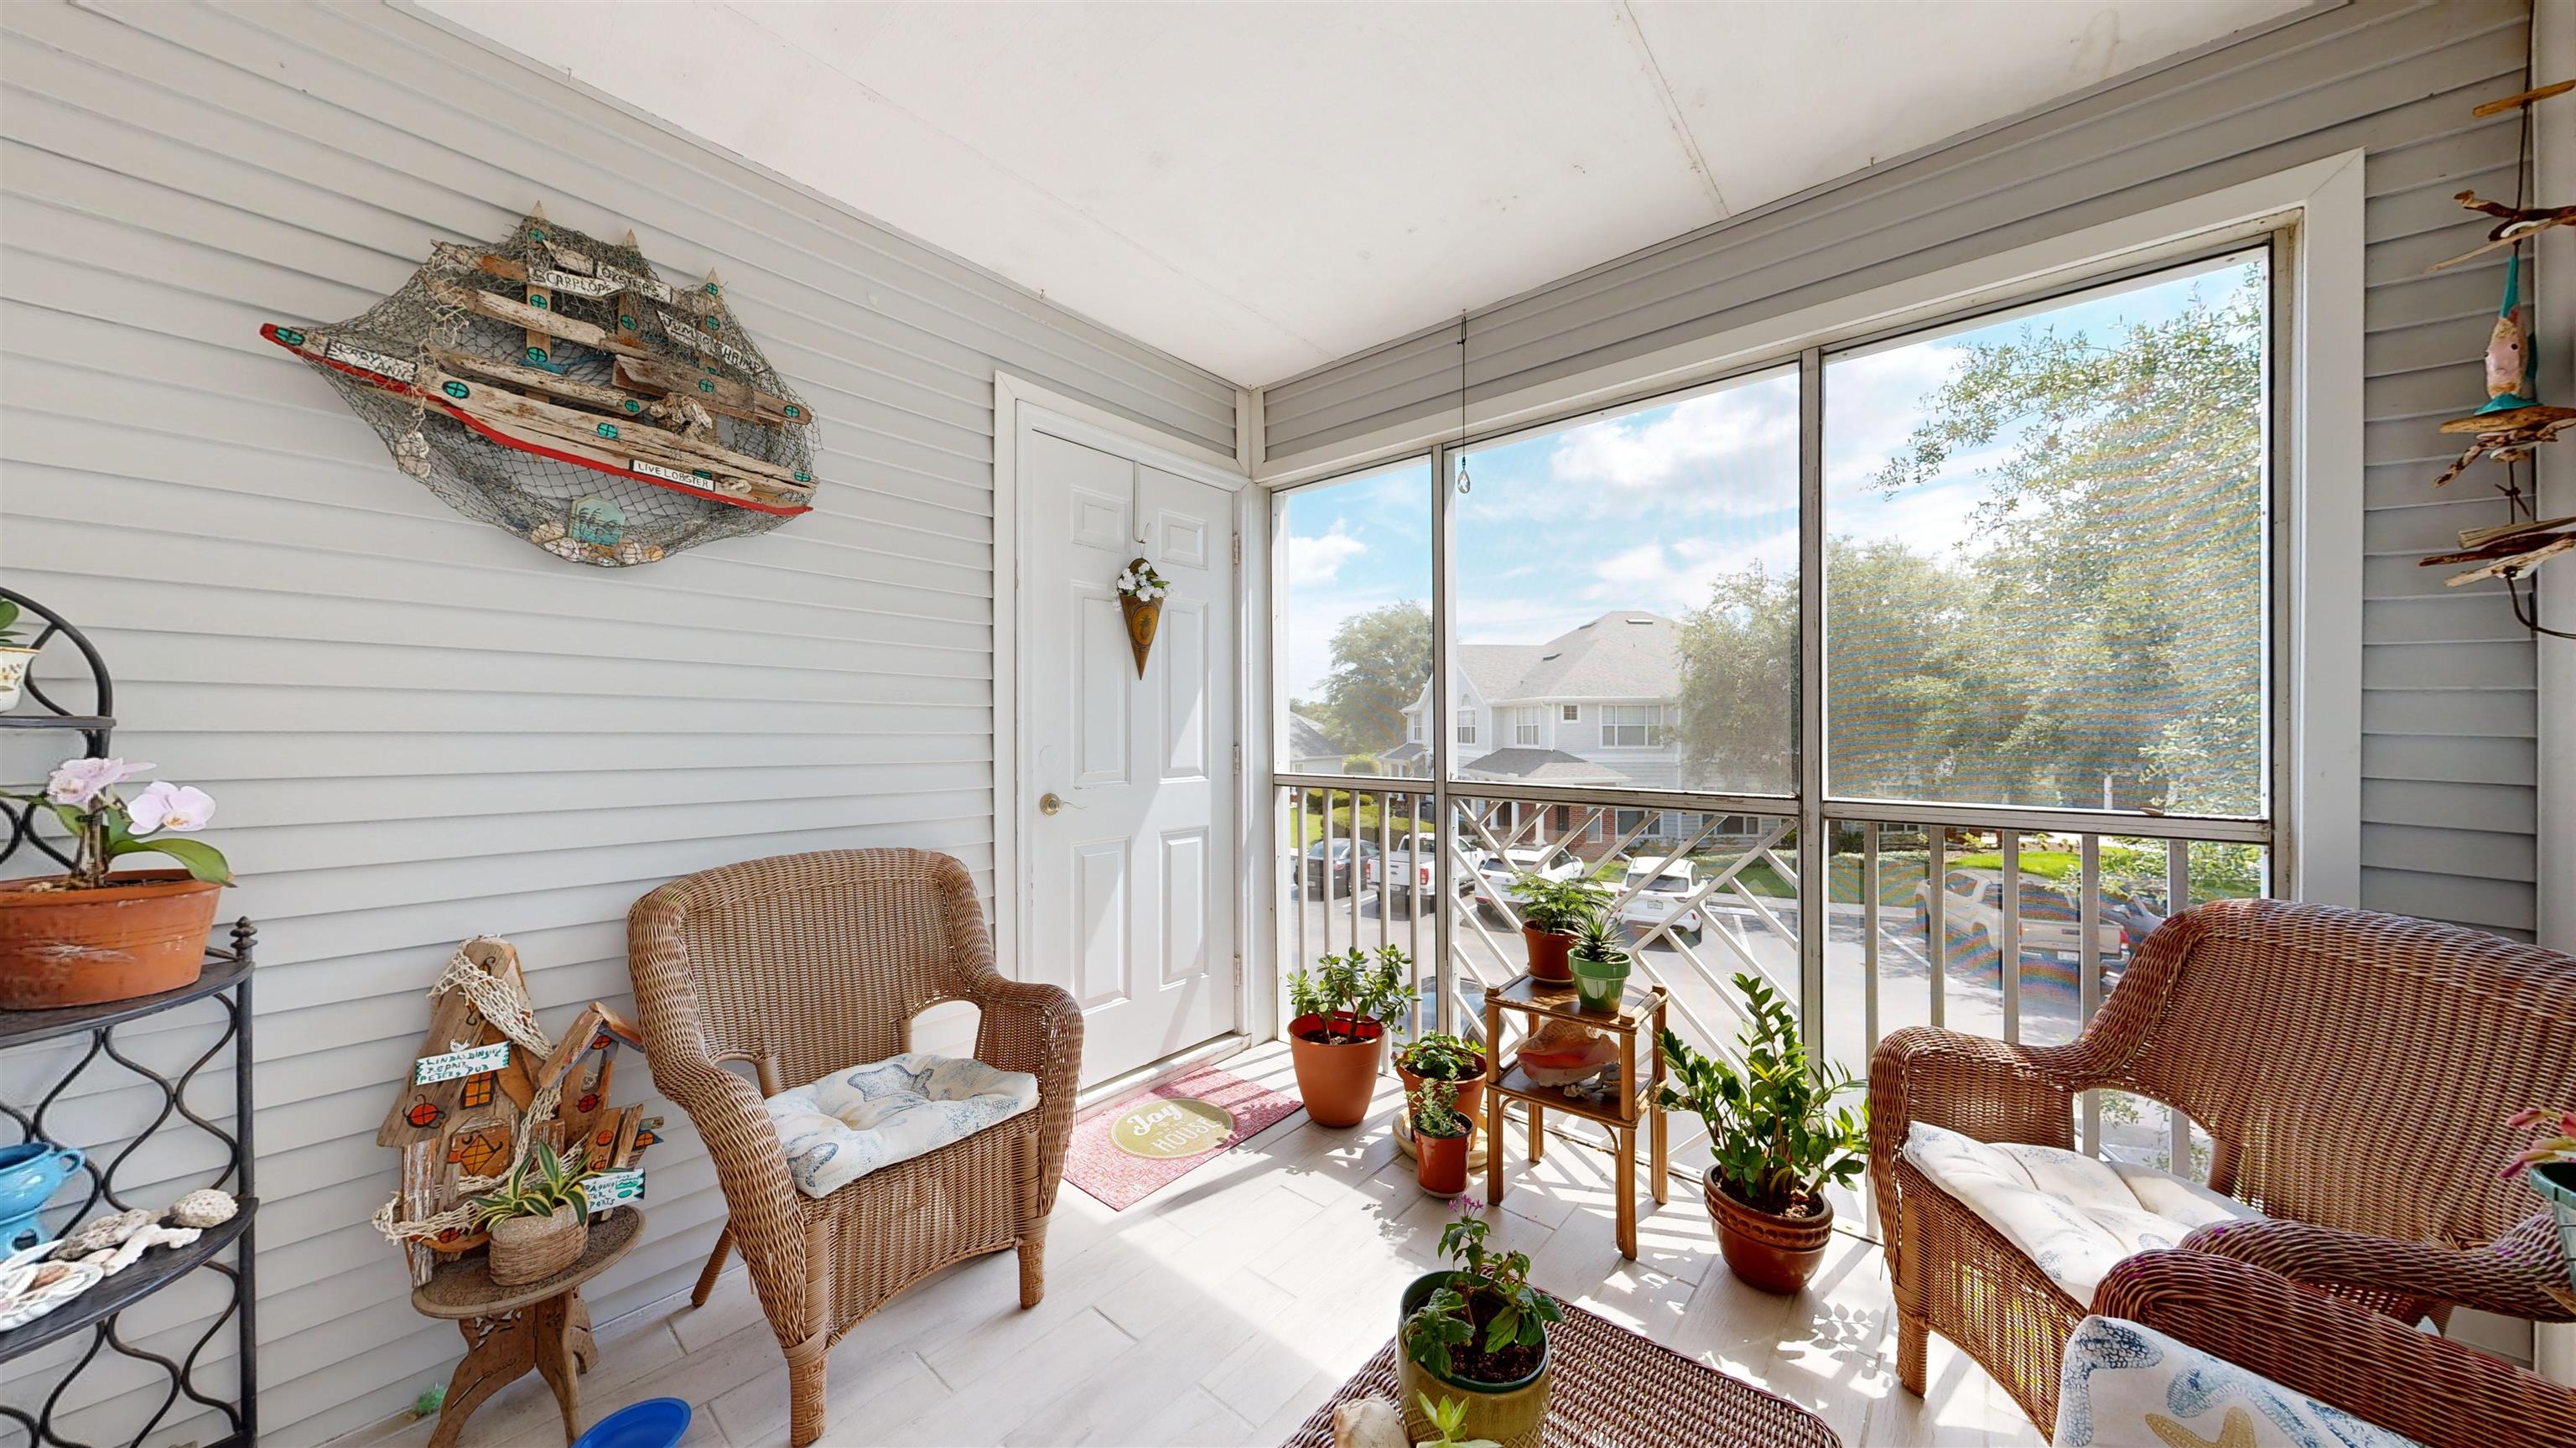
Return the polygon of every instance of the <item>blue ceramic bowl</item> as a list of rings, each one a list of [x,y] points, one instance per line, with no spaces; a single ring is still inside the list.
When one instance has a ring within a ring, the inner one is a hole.
[[[692,1420],[691,1405],[678,1398],[662,1397],[637,1402],[608,1415],[580,1437],[572,1448],[672,1448],[680,1442]]]

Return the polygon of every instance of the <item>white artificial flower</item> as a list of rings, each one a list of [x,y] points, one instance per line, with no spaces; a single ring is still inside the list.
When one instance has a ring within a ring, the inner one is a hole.
[[[174,785],[164,781],[153,781],[128,804],[132,834],[140,838],[165,828],[175,833],[190,833],[204,828],[213,814],[215,803],[207,793],[192,786]]]

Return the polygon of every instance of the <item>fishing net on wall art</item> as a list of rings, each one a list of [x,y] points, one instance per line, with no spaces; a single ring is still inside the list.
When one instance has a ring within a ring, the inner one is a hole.
[[[454,508],[572,561],[610,567],[650,562],[704,542],[766,531],[812,508],[813,417],[737,324],[716,275],[681,286],[663,282],[629,236],[615,245],[552,222],[536,209],[506,239],[487,245],[435,242],[430,258],[402,287],[360,315],[329,327],[263,326],[262,335],[309,361],[386,443],[397,465]]]

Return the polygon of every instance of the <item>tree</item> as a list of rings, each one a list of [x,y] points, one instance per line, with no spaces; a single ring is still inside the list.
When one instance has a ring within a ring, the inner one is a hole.
[[[1328,735],[1347,750],[1375,754],[1404,740],[1404,709],[1418,697],[1431,670],[1431,620],[1426,606],[1410,600],[1385,605],[1347,618],[1336,629],[1331,641],[1333,664],[1322,683],[1319,699],[1296,709],[1315,721]]]

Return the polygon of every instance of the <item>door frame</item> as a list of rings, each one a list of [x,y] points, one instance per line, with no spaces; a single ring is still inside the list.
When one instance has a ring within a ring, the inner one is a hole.
[[[1233,494],[1235,588],[1235,748],[1232,760],[1236,808],[1233,879],[1236,998],[1232,1035],[1238,1046],[1267,1015],[1266,964],[1254,951],[1253,920],[1270,918],[1256,843],[1268,817],[1266,794],[1253,788],[1255,777],[1267,778],[1267,718],[1256,710],[1269,669],[1269,633],[1250,626],[1267,588],[1268,499],[1234,458],[999,370],[994,375],[993,737],[994,741],[995,954],[1002,972],[1016,980],[1030,979],[1026,919],[1031,881],[1021,842],[1032,744],[1021,705],[1028,661],[1020,641],[1033,635],[1032,600],[1022,586],[1023,540],[1033,535],[1034,488],[1023,486],[1022,471],[1034,455],[1022,439],[1037,430],[1128,457]],[[1214,1053],[1204,1044],[1182,1051],[1174,1060],[1201,1060]],[[1126,1085],[1134,1072],[1106,1085]]]

